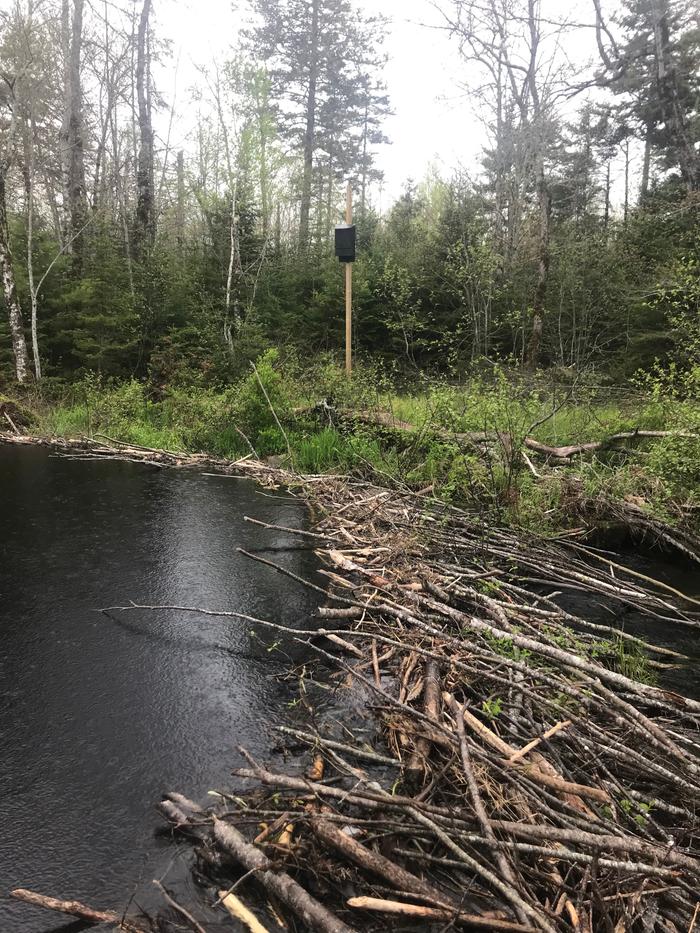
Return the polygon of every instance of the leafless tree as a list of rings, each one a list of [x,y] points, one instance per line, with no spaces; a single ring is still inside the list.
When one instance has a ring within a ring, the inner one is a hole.
[[[150,52],[148,38],[151,0],[144,0],[137,33],[136,88],[138,112],[139,147],[136,179],[137,193],[136,223],[139,246],[151,246],[155,238],[154,167],[154,140],[150,86]]]
[[[84,155],[83,95],[81,76],[83,29],[83,0],[62,0],[61,30],[64,62],[64,103],[61,138],[64,184],[65,228],[65,242],[72,242],[69,250],[73,255],[73,267],[75,274],[80,274],[82,266],[82,237],[76,234],[83,229],[86,221],[87,209]]]
[[[479,71],[478,97],[488,108],[493,140],[492,167],[496,239],[503,258],[503,273],[507,275],[513,257],[527,248],[534,262],[534,278],[529,316],[529,334],[523,343],[523,358],[527,367],[533,369],[539,364],[546,319],[546,305],[550,258],[550,224],[551,204],[548,161],[555,139],[559,104],[571,87],[561,46],[568,25],[544,22],[541,11],[541,0],[438,0],[436,6],[443,18],[444,26],[457,41],[463,58]]]

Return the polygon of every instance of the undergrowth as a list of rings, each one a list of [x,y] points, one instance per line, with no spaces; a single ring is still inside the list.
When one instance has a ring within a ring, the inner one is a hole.
[[[349,380],[330,358],[320,358],[312,367],[292,358],[282,363],[276,351],[268,351],[256,361],[255,368],[233,385],[217,388],[175,385],[166,389],[135,381],[113,383],[91,374],[48,399],[29,398],[35,432],[62,436],[99,435],[139,445],[186,452],[206,452],[221,458],[278,456],[299,471],[311,473],[353,473],[432,492],[436,496],[494,513],[499,519],[542,530],[559,530],[577,520],[572,505],[580,494],[632,500],[640,507],[671,521],[700,512],[700,439],[675,436],[623,443],[535,477],[517,452],[526,435],[553,446],[604,439],[621,432],[640,430],[670,430],[692,434],[700,431],[700,370],[644,373],[626,391],[549,383],[545,375],[533,380],[498,366],[487,376],[477,376],[461,386],[435,381],[416,386],[412,392],[395,390],[385,372],[373,364],[358,365]],[[329,410],[364,414],[381,411],[413,426],[412,432],[367,424],[367,418],[330,420]],[[514,453],[495,439],[489,457],[451,436],[475,431],[511,437]]]

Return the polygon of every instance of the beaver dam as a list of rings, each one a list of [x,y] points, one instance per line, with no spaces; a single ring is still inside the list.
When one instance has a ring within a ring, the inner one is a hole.
[[[700,798],[700,701],[672,690],[674,668],[689,661],[671,647],[652,644],[621,628],[629,614],[653,621],[657,629],[693,632],[700,627],[700,601],[588,544],[583,533],[552,541],[484,525],[474,515],[407,489],[387,489],[348,477],[294,476],[249,460],[232,465],[150,451],[82,443],[63,452],[80,457],[117,457],[249,475],[270,486],[286,485],[309,503],[314,523],[304,531],[257,520],[263,537],[285,531],[316,552],[324,569],[313,580],[258,552],[242,555],[275,568],[301,591],[312,591],[320,604],[315,629],[241,613],[238,606],[141,604],[103,607],[110,612],[188,612],[193,626],[213,616],[222,627],[244,627],[273,642],[284,634],[302,647],[306,662],[295,671],[304,694],[316,679],[340,697],[349,690],[362,697],[371,726],[356,729],[354,721],[319,721],[311,708],[302,728],[278,724],[280,739],[304,758],[301,764],[272,766],[242,746],[245,763],[214,796],[205,784],[196,802],[173,790],[157,805],[174,838],[191,846],[192,868],[201,895],[187,904],[161,885],[163,910],[147,914],[136,906],[68,901],[71,891],[13,891],[15,898],[130,931],[239,929],[328,931],[451,928],[515,931],[686,931],[700,925],[700,856],[697,809]],[[585,594],[608,613],[594,622],[563,607],[571,594]],[[683,535],[684,560],[700,552],[697,541]],[[664,529],[667,545],[677,533]]]

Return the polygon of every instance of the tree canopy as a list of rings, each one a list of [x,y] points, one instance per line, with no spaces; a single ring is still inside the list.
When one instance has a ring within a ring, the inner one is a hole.
[[[545,16],[541,0],[439,0],[443,24],[463,61],[469,94],[464,109],[484,122],[487,138],[478,170],[412,180],[390,208],[379,214],[377,152],[390,142],[384,125],[392,105],[383,80],[387,20],[366,15],[350,0],[251,0],[248,26],[226,59],[202,67],[188,106],[195,130],[178,152],[158,130],[171,106],[154,80],[155,63],[170,54],[150,0],[135,0],[125,11],[75,0],[16,0],[2,17],[0,45],[0,244],[5,310],[0,327],[0,370],[5,381],[63,379],[93,371],[109,376],[226,383],[236,378],[243,364],[270,345],[295,345],[304,354],[340,349],[342,342],[342,277],[332,254],[332,227],[342,219],[345,179],[351,177],[358,206],[355,349],[403,369],[461,373],[483,360],[510,359],[526,367],[594,368],[616,380],[658,361],[697,364],[700,153],[700,34],[692,0],[624,0],[613,15],[602,0],[591,0],[587,23]],[[595,35],[598,58],[577,66],[565,52],[582,34]],[[610,178],[614,159],[625,164],[624,186]],[[631,171],[633,151],[643,152],[641,172]]]

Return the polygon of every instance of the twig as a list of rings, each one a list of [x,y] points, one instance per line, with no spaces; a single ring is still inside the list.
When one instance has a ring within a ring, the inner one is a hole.
[[[294,468],[294,463],[292,451],[289,439],[278,417],[276,412],[258,372],[254,362],[251,360],[251,365],[257,381],[266,400],[275,421],[284,438],[286,445],[292,468]]]
[[[188,921],[188,923],[196,933],[206,933],[206,930],[196,920],[188,910],[181,905],[172,897],[159,880],[153,878],[153,884],[158,888],[169,905]]]

